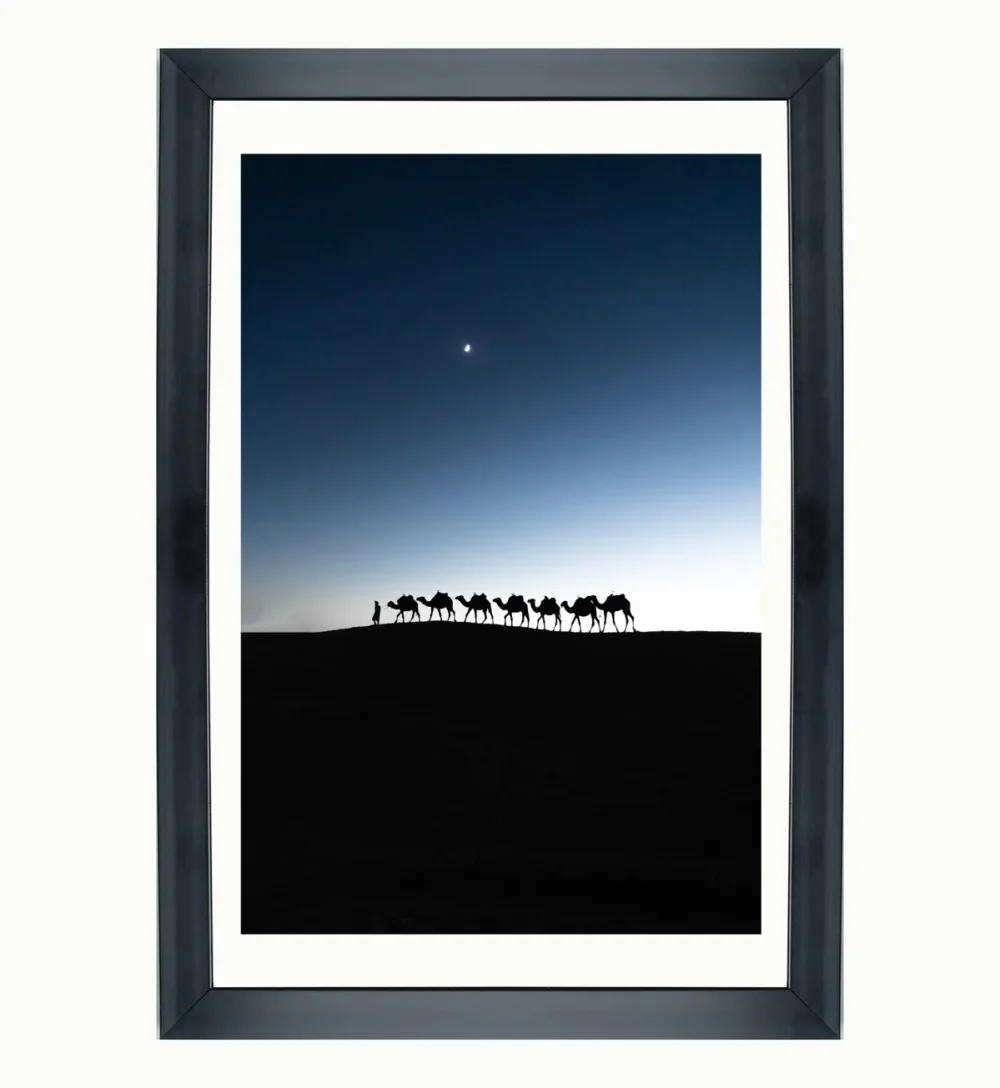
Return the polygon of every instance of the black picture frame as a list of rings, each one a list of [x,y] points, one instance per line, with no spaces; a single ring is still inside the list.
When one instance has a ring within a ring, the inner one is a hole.
[[[765,1038],[838,1039],[841,1035],[843,660],[843,406],[841,127],[841,51],[834,49],[741,50],[274,50],[162,49],[159,59],[157,421],[157,706],[159,1035],[165,1039],[214,1038]],[[792,645],[788,974],[786,987],[769,989],[240,989],[213,986],[210,875],[208,567],[208,410],[212,116],[214,100],[406,99],[542,99],[784,100],[788,111],[792,404]]]

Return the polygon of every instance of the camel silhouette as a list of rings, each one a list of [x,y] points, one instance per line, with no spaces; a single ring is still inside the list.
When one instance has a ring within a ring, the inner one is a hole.
[[[589,616],[592,622],[588,632],[592,632],[595,626],[600,627],[596,613],[597,609],[596,598],[590,597],[578,597],[571,607],[564,599],[562,603],[562,608],[573,615],[574,619],[570,622],[568,630],[572,630],[573,624],[579,624],[581,633],[582,629],[581,617]]]
[[[485,594],[476,593],[468,601],[461,595],[457,595],[456,600],[466,607],[466,614],[462,622],[466,622],[471,611],[474,617],[474,622],[479,622],[478,617],[479,612],[483,612],[483,622],[486,623],[486,615],[488,614],[491,622],[495,622],[493,614],[492,606]]]
[[[381,607],[378,601],[376,599],[374,606],[374,610],[372,618],[372,622],[375,626],[380,624],[380,617]]]
[[[423,597],[418,597],[417,601],[429,608],[431,612],[430,619],[433,619],[433,613],[437,611],[441,620],[444,618],[443,614],[446,610],[450,615],[451,620],[455,620],[455,616],[452,598],[439,590],[430,601]]]
[[[622,611],[625,617],[624,630],[628,631],[628,620],[632,619],[633,633],[635,629],[635,622],[632,614],[629,600],[623,594],[611,593],[602,604],[593,594],[588,597],[594,604],[595,608],[601,609],[604,614],[604,620],[601,630],[606,630],[607,615],[611,615],[615,630],[618,631],[615,613]]]
[[[536,627],[541,626],[546,630],[545,619],[546,616],[552,615],[555,619],[553,630],[562,628],[560,607],[553,597],[544,597],[540,606],[537,606],[534,598],[529,599],[529,603],[532,609],[539,617],[536,623]]]
[[[510,595],[509,600],[505,603],[498,597],[492,600],[505,612],[504,623],[510,620],[513,626],[512,614],[519,614],[523,617],[519,626],[530,624],[530,618],[527,605],[522,597],[518,595]]]
[[[414,615],[418,621],[421,619],[418,607],[414,599],[411,595],[403,595],[398,598],[398,602],[388,601],[387,606],[397,611],[396,622],[407,613],[411,613],[411,622]]]

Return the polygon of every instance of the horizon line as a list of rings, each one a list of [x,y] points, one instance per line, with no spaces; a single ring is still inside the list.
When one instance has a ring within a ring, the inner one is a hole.
[[[371,623],[342,627],[333,627],[316,630],[297,628],[277,628],[267,629],[241,627],[241,634],[267,633],[272,634],[322,634],[343,631],[409,627],[422,624],[452,627],[476,627],[531,631],[539,633],[560,634],[581,633],[553,628],[538,627],[521,624],[487,623],[481,622],[470,624],[463,620],[428,620],[418,621],[407,621],[401,624],[396,621],[384,624]],[[668,628],[670,629],[629,630],[619,629],[610,633],[680,634],[685,633],[724,634],[762,634],[760,630],[738,629],[696,628]],[[604,629],[599,632],[584,631],[583,633],[609,633]]]

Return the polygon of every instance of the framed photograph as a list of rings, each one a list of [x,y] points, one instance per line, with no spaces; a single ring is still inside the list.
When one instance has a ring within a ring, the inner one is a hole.
[[[159,1022],[161,1038],[841,1038],[842,693],[843,689],[841,63],[840,50],[161,50],[159,55],[158,328],[158,696]]]

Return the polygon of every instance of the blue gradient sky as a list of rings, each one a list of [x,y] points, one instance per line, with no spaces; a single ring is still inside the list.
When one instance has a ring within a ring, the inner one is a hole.
[[[368,624],[373,607],[403,593],[574,598],[623,591],[631,600],[639,629],[760,630],[760,161],[758,156],[250,156],[242,167],[242,565],[244,629],[323,629]]]

